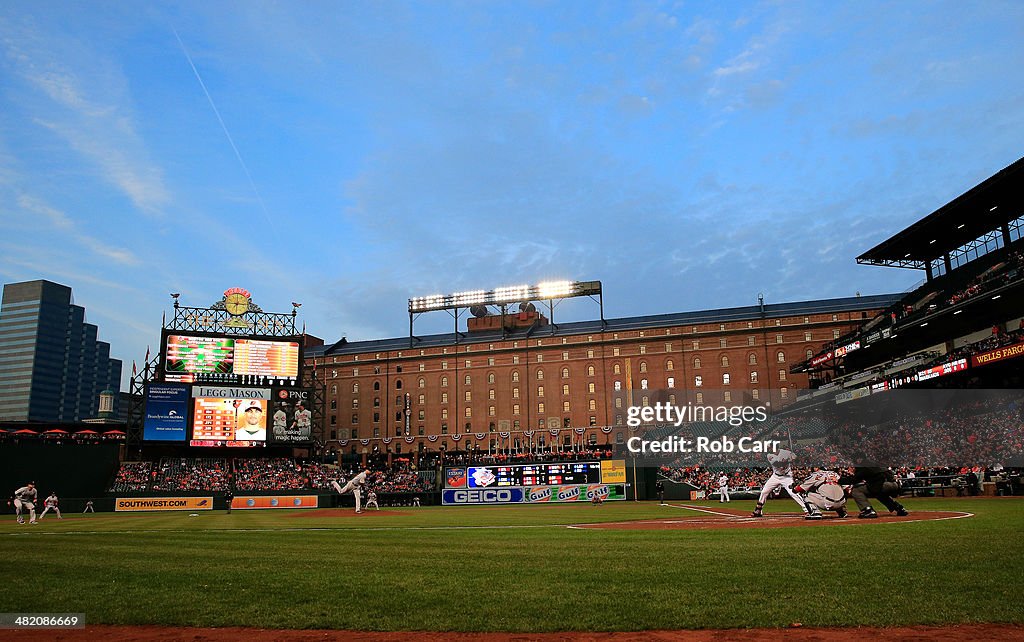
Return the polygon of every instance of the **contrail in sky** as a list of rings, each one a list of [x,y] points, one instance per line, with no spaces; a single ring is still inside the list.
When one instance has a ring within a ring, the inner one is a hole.
[[[234,142],[202,78],[191,57],[181,39],[176,29],[172,25],[172,30],[192,70],[204,93],[244,172],[249,182],[251,187],[259,202],[264,215],[268,223],[272,222],[268,211],[264,201],[258,190],[249,170]]]

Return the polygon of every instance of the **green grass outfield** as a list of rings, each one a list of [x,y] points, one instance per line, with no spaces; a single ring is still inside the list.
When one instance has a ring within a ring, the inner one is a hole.
[[[12,514],[0,517],[0,612],[84,612],[88,623],[403,630],[543,632],[786,626],[796,621],[808,626],[943,624],[977,622],[1024,623],[1020,591],[1024,568],[1024,498],[907,500],[908,509],[966,511],[976,517],[946,521],[832,526],[810,523],[790,528],[670,531],[570,530],[561,524],[658,518],[700,518],[699,513],[647,503],[583,505],[398,509],[403,515],[368,514],[358,517],[294,517],[298,511],[171,513],[67,515],[61,522],[49,516],[37,526],[18,526]],[[791,503],[773,502],[768,511],[792,511]]]

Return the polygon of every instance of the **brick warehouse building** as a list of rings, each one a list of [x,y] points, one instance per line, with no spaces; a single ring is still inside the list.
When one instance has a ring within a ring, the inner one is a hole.
[[[499,448],[526,449],[532,439],[535,446],[552,446],[550,428],[574,428],[584,433],[560,430],[560,445],[621,443],[625,437],[626,407],[648,401],[686,401],[726,406],[753,402],[779,408],[796,399],[796,390],[808,388],[807,375],[790,374],[790,367],[816,354],[822,345],[853,330],[898,299],[900,295],[879,295],[671,314],[547,325],[541,314],[535,327],[505,333],[493,329],[425,336],[412,341],[408,337],[317,346],[306,350],[306,363],[326,385],[324,420],[328,450],[357,453],[379,447],[380,451],[455,450]]]

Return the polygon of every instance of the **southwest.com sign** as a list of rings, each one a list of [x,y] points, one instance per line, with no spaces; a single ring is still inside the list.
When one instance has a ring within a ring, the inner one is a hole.
[[[191,510],[213,510],[213,497],[152,497],[150,498],[116,498],[115,503],[115,511],[168,511]]]

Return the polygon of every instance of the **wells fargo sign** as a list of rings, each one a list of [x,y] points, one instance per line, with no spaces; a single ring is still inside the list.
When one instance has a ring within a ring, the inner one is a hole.
[[[972,357],[972,366],[976,367],[989,364],[1003,360],[1024,355],[1024,342],[1022,342],[979,354]]]

